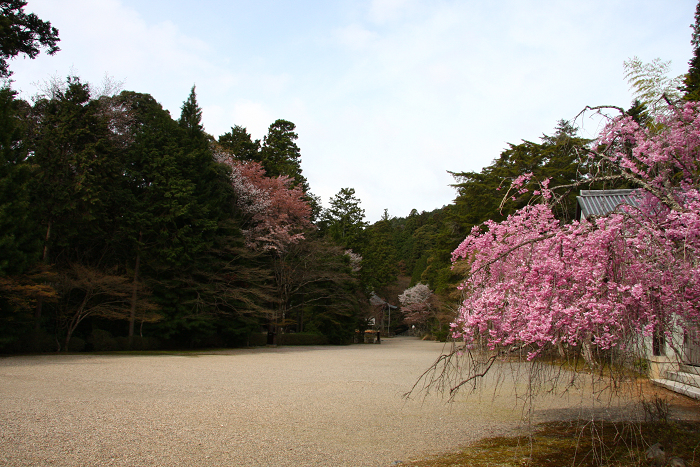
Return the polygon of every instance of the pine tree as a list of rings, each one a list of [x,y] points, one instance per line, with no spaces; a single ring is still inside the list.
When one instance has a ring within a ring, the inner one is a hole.
[[[391,219],[389,217],[386,210],[381,220],[366,229],[365,232],[366,242],[360,252],[363,258],[362,265],[361,274],[364,285],[371,290],[375,290],[393,283],[397,278],[399,272],[398,261],[398,255],[393,240],[393,232]]]
[[[362,232],[368,223],[364,221],[365,211],[360,206],[360,200],[355,197],[355,190],[352,188],[342,188],[330,201],[330,208],[323,212],[322,219],[319,226],[323,232],[327,234],[330,238],[338,244],[347,248],[356,248]]]
[[[197,136],[203,132],[203,127],[201,123],[202,117],[202,110],[198,104],[196,94],[196,87],[194,84],[193,86],[187,100],[183,104],[181,108],[181,114],[178,122],[181,127],[188,131],[191,136]]]
[[[295,180],[294,185],[303,187],[304,192],[308,192],[308,184],[306,178],[302,175],[300,150],[296,143],[298,136],[295,130],[295,124],[289,121],[278,119],[269,127],[268,132],[264,139],[261,151],[263,166],[266,172],[267,176],[272,177],[283,175],[287,176]]]

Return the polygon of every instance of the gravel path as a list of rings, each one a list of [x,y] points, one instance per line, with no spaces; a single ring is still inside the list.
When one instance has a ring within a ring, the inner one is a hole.
[[[357,345],[341,347],[288,347],[233,350],[184,356],[56,355],[0,358],[0,465],[31,466],[386,466],[421,455],[451,450],[482,437],[508,432],[519,425],[523,409],[517,406],[507,379],[496,398],[491,391],[449,404],[438,397],[406,401],[401,397],[443,350],[443,344],[408,338],[383,339],[381,345]],[[540,418],[566,418],[581,415],[571,408],[582,401],[554,395],[539,402]]]

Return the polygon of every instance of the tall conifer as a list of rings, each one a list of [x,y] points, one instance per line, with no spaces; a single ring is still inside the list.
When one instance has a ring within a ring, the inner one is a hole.
[[[684,79],[684,85],[682,89],[685,94],[683,99],[695,101],[700,100],[700,0],[696,6],[695,21],[691,27],[693,30],[691,41],[693,48],[693,56],[689,62],[689,70]]]

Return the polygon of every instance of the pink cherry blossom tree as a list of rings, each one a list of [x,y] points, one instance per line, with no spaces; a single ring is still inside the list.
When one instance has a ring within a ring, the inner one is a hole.
[[[427,285],[420,283],[405,290],[398,298],[401,305],[401,310],[404,314],[404,321],[408,324],[423,328],[428,321],[433,315],[431,299],[433,295],[432,292]]]
[[[231,168],[230,180],[236,195],[236,204],[243,216],[243,233],[248,247],[258,250],[270,250],[283,251],[289,245],[304,239],[304,230],[310,227],[311,208],[305,198],[305,194],[300,186],[293,186],[293,178],[285,176],[267,177],[261,164],[253,161],[241,161],[223,152],[217,152],[217,160]]]
[[[282,175],[269,178],[259,162],[238,160],[232,155],[222,150],[215,150],[216,160],[228,166],[231,170],[230,179],[236,198],[236,205],[243,216],[242,223],[242,231],[248,248],[256,250],[273,252],[272,261],[277,297],[277,307],[269,317],[270,331],[275,333],[275,344],[277,330],[281,328],[289,316],[289,307],[291,292],[294,287],[296,278],[292,276],[293,270],[288,263],[289,247],[305,239],[304,232],[311,228],[311,209],[301,185],[294,186],[294,178]]]
[[[539,200],[500,223],[489,222],[473,231],[453,253],[453,261],[469,261],[470,270],[462,286],[465,296],[458,319],[453,323],[454,335],[472,343],[476,336],[484,336],[490,347],[520,345],[529,346],[531,359],[548,345],[592,346],[602,349],[626,346],[628,336],[636,333],[648,335],[659,329],[668,334],[674,326],[695,326],[700,320],[700,203],[700,160],[700,121],[697,104],[689,103],[660,120],[656,130],[641,126],[628,117],[616,118],[604,129],[590,155],[592,166],[615,165],[620,173],[600,177],[625,179],[638,187],[638,207],[629,206],[608,216],[592,220],[563,224],[556,220],[551,209],[553,194],[546,184],[535,194]],[[512,189],[518,189],[528,175],[515,180]]]
[[[463,296],[457,319],[451,324],[454,338],[465,341],[468,349],[485,348],[488,362],[475,363],[466,374],[453,381],[449,389],[453,392],[467,382],[483,376],[500,355],[518,350],[531,361],[551,348],[579,352],[593,368],[601,356],[632,354],[643,340],[640,336],[665,335],[673,347],[672,329],[694,332],[700,321],[700,104],[688,103],[680,107],[673,107],[650,126],[641,126],[628,116],[613,118],[599,136],[586,161],[591,172],[586,182],[625,180],[636,188],[636,206],[625,206],[607,216],[565,224],[555,218],[552,208],[558,198],[557,187],[549,188],[547,179],[540,181],[540,190],[532,192],[532,203],[499,223],[490,221],[475,228],[453,253],[453,263],[468,271],[461,285]],[[527,174],[513,181],[509,191],[521,192],[533,175]],[[454,363],[445,357],[432,368],[432,374],[444,374]]]

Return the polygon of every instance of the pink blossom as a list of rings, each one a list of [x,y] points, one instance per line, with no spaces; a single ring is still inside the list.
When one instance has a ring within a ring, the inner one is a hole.
[[[287,245],[295,243],[304,238],[303,230],[311,226],[310,219],[311,209],[301,188],[292,186],[293,179],[283,176],[273,178],[267,177],[261,163],[239,161],[224,153],[217,153],[217,160],[227,165],[231,170],[230,180],[236,196],[236,205],[244,216],[243,223],[244,227],[243,232],[247,244],[251,249],[274,250],[283,251]]]
[[[452,263],[467,262],[470,270],[460,288],[464,297],[456,320],[452,325],[453,335],[470,343],[484,338],[489,346],[529,345],[536,349],[561,344],[576,346],[589,343],[602,349],[625,345],[626,336],[651,333],[660,326],[669,330],[676,322],[688,327],[700,324],[700,159],[700,114],[697,103],[688,103],[680,110],[662,118],[653,129],[640,126],[629,118],[616,118],[603,130],[591,155],[591,165],[615,163],[621,169],[622,177],[640,188],[637,193],[639,207],[628,207],[606,217],[564,224],[555,219],[550,203],[553,198],[548,180],[541,181],[539,202],[525,207],[501,222],[487,221],[471,233],[452,253]],[[533,175],[528,173],[514,180],[511,189],[519,190]]]

